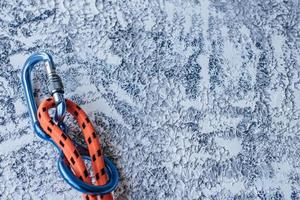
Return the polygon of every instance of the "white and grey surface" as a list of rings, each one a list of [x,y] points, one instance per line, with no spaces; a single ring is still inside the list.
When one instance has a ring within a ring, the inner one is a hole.
[[[132,199],[300,199],[300,63],[300,14],[299,1],[234,0],[172,1],[73,1],[1,0],[0,5],[0,195],[0,200],[23,199],[80,199],[81,195],[62,180],[56,166],[57,152],[49,143],[43,141],[33,133],[20,81],[22,65],[32,52],[46,51],[51,53],[64,82],[66,96],[77,102],[88,112],[101,138],[105,154],[115,162],[121,174],[120,184],[115,194],[118,200]],[[41,98],[47,95],[45,84],[46,79],[43,66],[39,66],[34,74],[35,92]],[[70,134],[78,140],[80,133],[75,125],[71,125]]]

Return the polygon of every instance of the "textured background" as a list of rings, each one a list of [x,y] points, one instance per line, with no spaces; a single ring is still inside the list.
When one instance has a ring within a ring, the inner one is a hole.
[[[74,1],[0,0],[0,180],[0,200],[19,199],[80,199],[81,195],[66,184],[60,176],[56,166],[57,153],[49,143],[43,141],[33,133],[20,81],[22,65],[32,52],[45,51],[52,53],[59,72],[64,81],[66,95],[86,109],[101,137],[105,153],[117,164],[122,178],[115,196],[120,200],[135,199],[300,199],[300,34],[300,1],[237,0],[151,1]],[[41,98],[47,95],[44,69],[41,65],[34,73],[35,92]],[[75,125],[71,125],[71,136],[78,139],[80,133]]]

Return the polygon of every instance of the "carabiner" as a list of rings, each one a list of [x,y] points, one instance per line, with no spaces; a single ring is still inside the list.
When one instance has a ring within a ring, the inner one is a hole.
[[[24,65],[22,73],[22,81],[25,93],[26,100],[28,105],[29,109],[30,116],[33,124],[34,130],[36,131],[37,135],[46,140],[50,139],[41,129],[38,122],[37,117],[37,106],[35,102],[32,87],[31,76],[31,72],[34,66],[35,65],[40,62],[45,62],[48,79],[48,88],[53,96],[55,100],[56,106],[56,111],[55,118],[57,122],[61,122],[65,115],[66,111],[66,106],[65,101],[63,97],[63,86],[60,77],[56,74],[54,65],[52,57],[46,53],[35,53],[28,58]]]
[[[32,91],[31,73],[34,66],[35,65],[40,62],[45,62],[48,79],[48,88],[52,96],[53,96],[56,107],[55,119],[58,124],[64,132],[64,124],[62,121],[66,113],[67,107],[63,94],[64,92],[62,83],[60,77],[56,74],[55,69],[52,58],[49,54],[45,53],[35,53],[28,58],[24,65],[22,73],[22,81],[25,93],[26,100],[29,108],[29,112],[34,129],[37,135],[43,139],[52,143],[56,148],[59,152],[60,156],[58,160],[58,167],[61,174],[64,179],[74,188],[84,193],[89,194],[100,194],[100,195],[109,193],[113,191],[117,186],[119,179],[119,174],[116,168],[112,162],[108,158],[104,157],[105,166],[105,170],[108,175],[109,180],[107,184],[102,186],[97,186],[83,182],[83,181],[75,176],[65,161],[65,158],[63,153],[57,145],[52,139],[49,135],[47,135],[41,127],[37,115],[37,105],[34,99],[33,90]],[[75,144],[80,150],[83,155],[83,159],[90,160],[87,150],[75,143]]]

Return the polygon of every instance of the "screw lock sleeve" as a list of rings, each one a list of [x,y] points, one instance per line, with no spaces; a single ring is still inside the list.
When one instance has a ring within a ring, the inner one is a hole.
[[[64,93],[64,89],[63,84],[61,79],[57,74],[52,72],[51,74],[48,74],[48,79],[47,83],[48,89],[52,96],[55,93]]]

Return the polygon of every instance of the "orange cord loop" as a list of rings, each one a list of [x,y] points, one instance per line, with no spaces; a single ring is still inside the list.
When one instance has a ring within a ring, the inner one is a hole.
[[[42,129],[48,134],[56,145],[60,148],[69,164],[71,169],[77,177],[87,184],[92,184],[92,179],[90,173],[89,173],[82,157],[79,152],[76,148],[69,136],[65,134],[57,124],[53,121],[48,112],[49,109],[55,107],[55,102],[53,98],[49,98],[41,102],[37,112],[38,120]],[[91,122],[84,111],[76,104],[70,100],[66,98],[67,112],[69,113],[75,118],[80,127],[84,137],[84,139],[88,147],[89,155],[91,159],[93,174],[95,178],[95,184],[100,186],[105,185],[108,181],[108,177],[105,168],[105,164],[103,155],[98,137]],[[87,200],[95,200],[99,197],[104,200],[113,200],[112,192],[104,195],[98,195],[84,194],[83,198]]]

